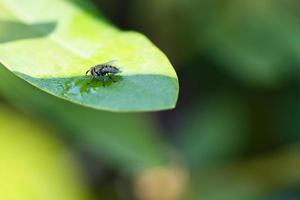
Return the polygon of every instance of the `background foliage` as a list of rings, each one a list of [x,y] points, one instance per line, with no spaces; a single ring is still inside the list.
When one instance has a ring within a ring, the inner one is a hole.
[[[79,183],[72,187],[75,191],[82,191],[82,197],[94,199],[189,200],[248,200],[257,199],[284,200],[300,198],[300,158],[299,133],[300,129],[299,54],[299,3],[295,0],[189,0],[185,1],[173,0],[164,1],[120,0],[105,1],[99,0],[91,0],[94,4],[96,13],[100,10],[109,20],[124,30],[136,30],[145,34],[160,48],[166,53],[174,65],[179,76],[181,90],[176,110],[152,113],[128,114],[112,113],[85,108],[69,103],[38,90],[15,76],[4,67],[0,67],[0,89],[3,113],[0,117],[20,123],[29,124],[27,117],[32,116],[29,121],[36,126],[42,122],[41,134],[51,135],[62,143],[45,151],[53,152],[61,148],[68,149],[66,155],[72,154],[78,162],[64,163],[75,170],[63,180]],[[0,153],[1,158],[17,160],[16,154],[6,150]],[[31,195],[41,192],[31,177],[27,187],[32,189]],[[1,126],[0,136],[4,138],[13,126]],[[44,164],[49,158],[36,158],[39,168],[44,169]],[[12,170],[5,169],[7,177],[13,177],[16,168],[6,166]],[[56,188],[45,179],[44,186],[54,192]],[[84,176],[78,176],[76,169],[80,168]],[[77,0],[76,5],[82,8],[82,1]],[[12,137],[12,144],[17,143],[17,137]],[[51,174],[45,170],[44,178]],[[47,139],[41,144],[48,144]],[[66,173],[58,168],[59,173]],[[73,191],[65,195],[73,195]],[[4,178],[8,181],[15,180]]]

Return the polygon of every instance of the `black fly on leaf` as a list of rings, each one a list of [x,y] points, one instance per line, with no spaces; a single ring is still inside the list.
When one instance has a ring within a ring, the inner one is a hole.
[[[113,63],[117,60],[113,60],[108,62],[100,64],[99,64],[95,66],[90,68],[86,73],[86,75],[90,74],[91,75],[93,79],[99,79],[103,81],[106,81],[111,80],[114,82],[115,82],[113,78],[112,77],[116,74],[120,73],[121,72],[117,67],[113,66]]]

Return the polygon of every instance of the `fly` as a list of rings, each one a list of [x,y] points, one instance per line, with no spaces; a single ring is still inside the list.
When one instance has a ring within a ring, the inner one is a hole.
[[[115,60],[113,60],[108,62],[96,65],[97,66],[91,67],[87,72],[86,70],[86,75],[91,75],[93,79],[97,79],[97,78],[103,81],[109,80],[113,80],[114,81],[112,78],[112,76],[121,72],[118,68],[112,65]]]

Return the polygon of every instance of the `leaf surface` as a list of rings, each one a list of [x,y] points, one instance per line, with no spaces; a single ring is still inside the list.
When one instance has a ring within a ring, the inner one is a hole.
[[[149,111],[175,108],[178,94],[178,82],[176,73],[166,56],[145,37],[139,33],[121,31],[109,24],[103,17],[96,13],[90,5],[83,1],[49,0],[43,0],[35,2],[28,0],[0,0],[0,62],[7,68],[23,79],[43,90],[58,97],[89,107],[103,110],[127,112],[134,111]],[[93,66],[116,59],[115,64],[122,72],[111,81],[93,80],[84,73]]]

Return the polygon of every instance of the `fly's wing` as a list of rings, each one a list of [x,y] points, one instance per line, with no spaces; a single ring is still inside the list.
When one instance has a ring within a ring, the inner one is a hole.
[[[113,73],[116,73],[114,74],[119,73],[122,71],[118,68],[116,67],[115,67],[113,67]]]
[[[115,58],[114,60],[108,61],[109,62],[98,64],[101,66],[113,65],[117,60]]]

